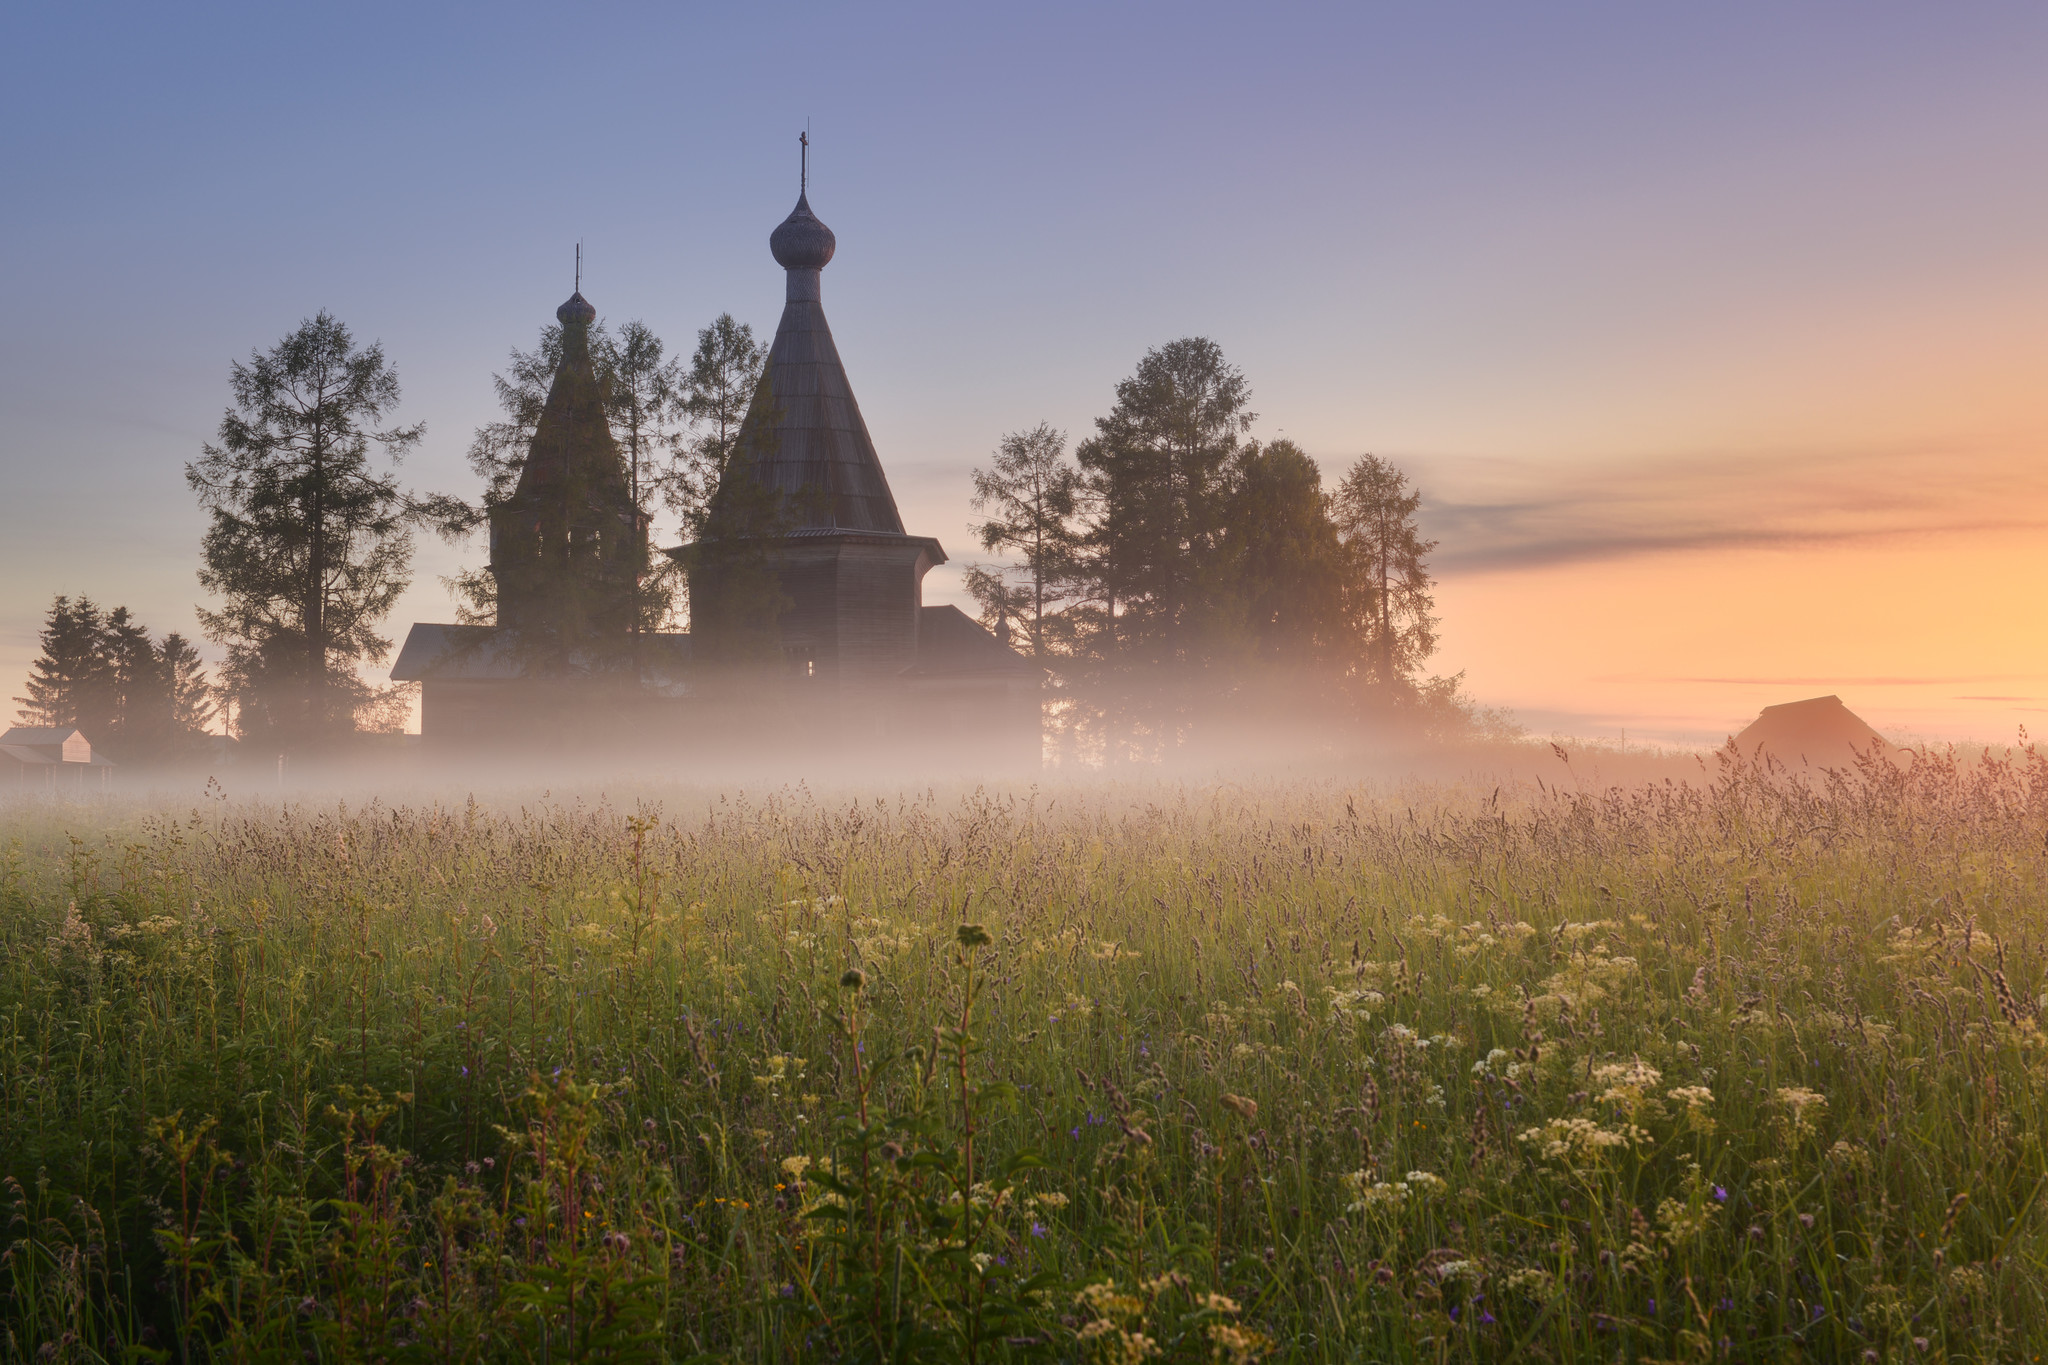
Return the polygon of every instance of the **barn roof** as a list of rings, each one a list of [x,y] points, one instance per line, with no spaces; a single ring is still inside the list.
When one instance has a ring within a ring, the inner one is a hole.
[[[76,726],[14,726],[0,733],[0,744],[33,746],[40,745],[60,745],[73,735],[81,733]]]
[[[739,464],[759,483],[780,490],[800,532],[841,530],[900,535],[904,528],[878,456],[847,377],[820,300],[821,271],[836,251],[836,237],[812,212],[805,194],[770,238],[771,251],[787,272],[786,304],[764,371],[737,441]]]
[[[954,605],[938,605],[922,607],[916,661],[902,673],[910,678],[1039,677],[1045,672]]]
[[[1753,759],[1767,753],[1789,766],[1852,768],[1864,755],[1895,756],[1895,748],[1843,703],[1838,696],[1830,695],[1762,708],[1758,718],[1733,738],[1737,747]]]
[[[112,767],[117,765],[93,749],[84,733],[75,726],[14,726],[0,733],[0,753],[20,764],[33,766],[71,763],[78,766]],[[73,747],[74,753],[67,758],[66,747]],[[75,754],[82,749],[86,756],[81,758]]]
[[[527,677],[527,664],[513,632],[490,626],[438,623],[414,623],[389,673],[393,681],[505,681]],[[659,671],[672,668],[689,660],[690,638],[687,633],[648,633],[639,638],[646,649],[648,666]]]

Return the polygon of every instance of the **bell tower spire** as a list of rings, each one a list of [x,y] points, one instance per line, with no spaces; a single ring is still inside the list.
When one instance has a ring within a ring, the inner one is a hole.
[[[556,311],[561,341],[560,357],[512,497],[491,510],[490,568],[497,586],[498,624],[569,641],[627,634],[635,620],[638,576],[645,570],[647,519],[633,502],[622,457],[612,434],[590,346],[590,332],[598,313],[580,292],[581,246],[576,253],[576,291]]]

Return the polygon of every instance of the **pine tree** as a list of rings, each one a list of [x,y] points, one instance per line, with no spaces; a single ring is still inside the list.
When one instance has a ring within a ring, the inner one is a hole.
[[[1421,499],[1400,469],[1374,455],[1362,456],[1342,481],[1333,499],[1336,522],[1346,550],[1346,610],[1362,644],[1357,678],[1369,688],[1385,688],[1391,693],[1413,693],[1418,669],[1436,648],[1436,620],[1426,559],[1438,542],[1423,539],[1415,518]]]
[[[606,406],[614,434],[626,460],[629,490],[636,504],[645,512],[660,482],[656,469],[658,459],[681,443],[675,420],[684,413],[683,377],[677,360],[666,356],[665,342],[642,322],[635,319],[624,324],[615,335],[603,334],[593,337],[593,355],[606,395]]]
[[[185,473],[212,521],[203,541],[201,584],[224,599],[220,608],[199,613],[209,637],[229,648],[224,682],[236,701],[236,722],[242,732],[296,747],[315,745],[353,729],[355,710],[372,696],[354,671],[358,662],[381,663],[391,644],[375,630],[409,583],[412,507],[393,478],[372,466],[372,449],[380,449],[394,463],[422,438],[423,426],[379,428],[376,424],[400,402],[399,380],[378,344],[358,350],[347,328],[324,310],[271,348],[230,369],[234,406],[222,418],[218,438]]]
[[[768,348],[757,341],[751,328],[725,312],[700,332],[689,370],[680,383],[680,404],[695,433],[677,452],[663,486],[670,505],[684,520],[686,534],[697,534],[732,460],[744,419],[759,390]]]
[[[1012,619],[1024,620],[1031,657],[1042,660],[1049,653],[1048,618],[1068,593],[1077,565],[1077,535],[1073,524],[1081,482],[1080,471],[1066,459],[1066,435],[1045,423],[1003,437],[990,468],[974,470],[973,508],[992,514],[975,528],[984,551],[1009,551],[1023,557],[1021,566],[968,566],[965,587],[983,607],[982,620],[1008,642]]]
[[[681,445],[684,435],[677,422],[686,415],[682,372],[675,358],[666,356],[665,342],[643,322],[632,319],[613,334],[593,338],[593,356],[605,396],[607,416],[615,438],[625,458],[629,494],[642,516],[651,520],[652,505],[664,482],[659,467]],[[669,618],[680,582],[672,564],[663,561],[646,567],[635,581],[634,633],[657,629]]]
[[[1226,510],[1223,558],[1230,591],[1238,609],[1244,656],[1258,664],[1318,669],[1334,661],[1343,643],[1344,554],[1316,463],[1292,442],[1282,439],[1263,446],[1251,442],[1233,464]]]
[[[1105,635],[1097,651],[1125,665],[1198,663],[1207,599],[1203,580],[1214,572],[1227,490],[1224,470],[1256,415],[1246,411],[1250,385],[1212,340],[1196,337],[1174,341],[1147,353],[1132,376],[1118,384],[1112,413],[1097,420],[1097,435],[1076,449],[1077,460],[1088,473],[1093,507],[1087,534],[1087,571],[1101,608]]]
[[[726,479],[741,456],[742,431],[750,411],[758,414],[756,430],[771,440],[778,401],[763,374],[768,349],[757,341],[751,328],[725,313],[701,330],[684,383],[682,404],[695,433],[679,451],[664,486],[670,506],[680,514],[687,542],[680,555],[689,587],[689,619],[695,657],[713,667],[760,666],[780,660],[780,619],[791,603],[767,557],[767,544],[787,530],[793,515],[778,491],[746,479]]]

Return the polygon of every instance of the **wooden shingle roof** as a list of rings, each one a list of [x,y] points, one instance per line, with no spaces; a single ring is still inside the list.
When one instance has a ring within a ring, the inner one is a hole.
[[[854,396],[820,301],[821,270],[836,249],[836,240],[801,196],[796,208],[771,237],[771,250],[787,272],[787,301],[764,371],[737,443],[739,471],[785,495],[785,505],[794,515],[796,532],[837,530],[902,535],[903,525],[872,440]]]

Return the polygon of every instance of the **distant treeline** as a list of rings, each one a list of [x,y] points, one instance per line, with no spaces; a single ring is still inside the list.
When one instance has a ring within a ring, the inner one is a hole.
[[[175,632],[156,639],[124,606],[105,611],[88,598],[59,595],[50,608],[40,635],[41,653],[32,666],[25,695],[16,697],[24,724],[80,728],[95,745],[122,764],[160,762],[190,755],[202,747],[217,704],[195,646]]]
[[[1459,698],[1456,678],[1425,677],[1422,668],[1437,646],[1428,553],[1416,520],[1420,499],[1400,470],[1374,455],[1357,459],[1332,492],[1324,489],[1319,466],[1291,440],[1251,440],[1250,383],[1211,340],[1195,336],[1152,349],[1116,388],[1114,406],[1069,454],[1066,435],[1045,424],[1004,437],[992,465],[974,474],[981,546],[1011,556],[1009,563],[970,565],[966,580],[985,624],[1048,668],[1053,719],[1063,736],[1098,754],[1158,752],[1219,721],[1396,728],[1438,737],[1502,722]]]
[[[1009,435],[973,481],[981,546],[1001,559],[967,566],[966,585],[991,630],[1047,669],[1048,721],[1079,750],[1105,757],[1154,754],[1183,742],[1211,717],[1272,715],[1323,730],[1359,725],[1441,735],[1499,723],[1458,696],[1457,680],[1425,675],[1437,634],[1416,493],[1395,466],[1368,454],[1327,491],[1316,463],[1291,441],[1251,439],[1250,384],[1211,340],[1188,337],[1149,351],[1078,446],[1047,425]],[[209,682],[191,645],[174,634],[157,643],[125,612],[59,596],[50,613],[21,716],[36,723],[75,724],[119,755],[154,758],[190,746],[214,718],[270,751],[309,749],[402,723],[410,693],[364,682],[361,670],[390,658],[383,623],[411,581],[414,534],[428,528],[457,543],[471,538],[516,486],[563,342],[556,325],[493,379],[503,416],[476,431],[468,458],[482,485],[474,498],[405,490],[394,469],[425,428],[388,424],[401,390],[380,345],[357,347],[347,327],[324,311],[229,373],[233,403],[186,477],[209,517],[198,578],[218,604],[199,611],[204,632],[226,656]],[[736,499],[719,495],[767,354],[750,329],[724,314],[701,331],[687,365],[643,322],[592,329],[592,350],[633,498],[647,517],[666,509],[684,537],[713,542]],[[644,628],[684,625],[690,610],[678,566],[657,556],[641,582]],[[492,577],[480,566],[447,579],[469,622],[495,622]]]

